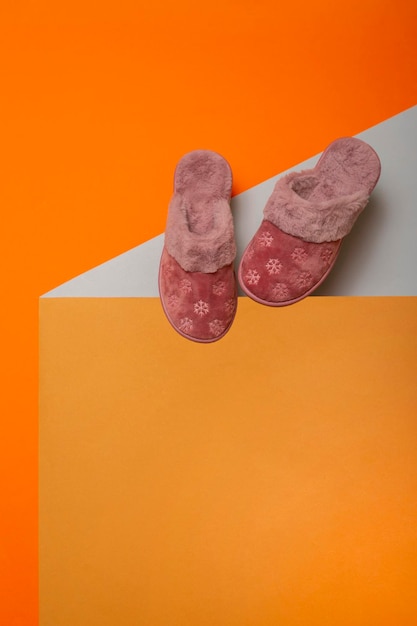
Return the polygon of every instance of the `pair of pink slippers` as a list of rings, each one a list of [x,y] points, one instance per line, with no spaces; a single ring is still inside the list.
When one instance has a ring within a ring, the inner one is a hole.
[[[295,303],[309,295],[324,281],[334,265],[343,239],[351,230],[357,218],[366,205],[380,175],[380,161],[375,151],[363,141],[350,137],[336,140],[328,146],[313,169],[291,173],[279,179],[264,209],[264,216],[259,228],[244,252],[238,270],[239,283],[246,294],[261,304],[278,307]],[[174,178],[174,193],[169,206],[164,246],[159,269],[159,288],[163,309],[171,325],[184,337],[199,342],[208,343],[221,339],[231,327],[237,308],[237,289],[234,265],[236,250],[230,202],[232,187],[231,167],[223,157],[212,151],[198,150],[186,154],[177,165]]]

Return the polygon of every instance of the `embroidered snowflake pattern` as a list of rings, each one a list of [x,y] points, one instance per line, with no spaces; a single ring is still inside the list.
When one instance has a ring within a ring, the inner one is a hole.
[[[300,288],[304,288],[310,286],[312,281],[312,276],[309,272],[305,271],[300,273],[297,277],[295,282]]]
[[[209,324],[210,331],[213,336],[219,336],[225,329],[225,325],[221,320],[217,319],[213,320]]]
[[[269,259],[265,266],[267,270],[269,275],[273,275],[277,274],[281,271],[282,267],[282,263],[277,259]]]
[[[245,277],[249,285],[257,285],[260,279],[260,274],[255,270],[257,269],[249,269]]]
[[[225,303],[224,307],[225,311],[228,315],[232,315],[235,309],[235,299],[233,298],[229,298]]]
[[[183,318],[181,318],[179,324],[179,329],[182,331],[187,333],[191,332],[191,331],[193,327],[193,323],[191,319],[187,317]]]
[[[169,308],[173,309],[177,307],[179,303],[179,297],[175,294],[171,294],[167,299],[167,304]]]
[[[179,287],[181,291],[183,294],[187,294],[191,292],[192,290],[192,285],[190,280],[186,279],[182,279],[179,284]]]
[[[212,287],[212,290],[215,295],[221,295],[225,292],[226,286],[224,281],[219,280],[215,282]]]
[[[209,311],[209,307],[208,303],[207,303],[202,300],[200,300],[194,304],[194,312],[201,317],[205,316]]]
[[[289,294],[289,290],[285,283],[276,283],[273,288],[272,291],[273,297],[278,300],[287,298]]]
[[[325,248],[321,253],[321,257],[325,263],[329,264],[331,259],[333,255],[333,251],[331,249],[327,248]]]
[[[260,245],[264,247],[270,247],[272,243],[273,239],[273,237],[269,231],[266,231],[260,235],[258,239]]]
[[[255,251],[253,247],[251,246],[246,253],[246,256],[248,260],[252,259],[255,253]]]
[[[291,255],[292,259],[296,262],[304,262],[307,258],[308,256],[306,250],[303,248],[299,247],[295,248]]]
[[[172,262],[167,262],[165,265],[164,269],[166,274],[171,276],[174,271],[174,266]]]

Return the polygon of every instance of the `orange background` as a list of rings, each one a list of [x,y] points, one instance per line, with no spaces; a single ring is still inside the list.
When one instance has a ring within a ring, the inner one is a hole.
[[[355,134],[417,103],[417,6],[411,0],[394,2],[357,1],[341,6],[323,0],[278,6],[276,2],[217,2],[204,6],[182,0],[155,4],[140,2],[54,2],[50,1],[3,3],[0,12],[0,58],[3,93],[0,105],[2,120],[1,200],[2,212],[3,320],[2,401],[3,431],[0,453],[2,468],[2,580],[0,604],[0,622],[8,625],[37,623],[37,299],[44,291],[163,231],[175,162],[185,151],[200,147],[219,150],[232,164],[237,193],[322,150],[335,136]]]

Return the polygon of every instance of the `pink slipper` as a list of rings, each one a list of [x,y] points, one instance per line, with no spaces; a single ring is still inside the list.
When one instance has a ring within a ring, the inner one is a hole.
[[[170,202],[165,235],[165,243],[160,263],[159,278],[159,288],[162,305],[169,322],[183,336],[194,341],[207,343],[215,341],[224,336],[231,326],[237,306],[237,290],[233,264],[236,254],[232,216],[230,208],[230,201],[232,186],[232,174],[228,162],[217,153],[206,150],[198,150],[186,154],[177,165],[174,178],[174,193]]]
[[[341,138],[329,145],[313,169],[286,175],[278,181],[264,209],[264,218],[260,227],[244,252],[239,268],[239,282],[246,294],[258,302],[272,306],[283,306],[297,302],[312,293],[325,279],[334,265],[343,239],[351,230],[355,221],[366,205],[380,175],[380,161],[375,151],[367,143],[355,138]]]

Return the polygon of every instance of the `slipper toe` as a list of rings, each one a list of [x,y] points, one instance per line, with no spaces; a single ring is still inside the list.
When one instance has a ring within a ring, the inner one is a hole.
[[[281,306],[294,303],[312,293],[327,276],[335,262],[341,245],[341,240],[329,242],[325,245],[302,241],[295,237],[286,233],[267,220],[263,220],[257,232],[250,243],[239,267],[239,281],[244,292],[259,303],[274,306]]]
[[[160,289],[164,311],[170,323],[182,336],[195,341],[205,343],[218,340],[226,334],[232,323],[235,315],[237,303],[237,295],[235,275],[232,265],[224,266],[214,273],[192,272],[187,272],[179,264],[165,249],[162,255],[160,269]]]

